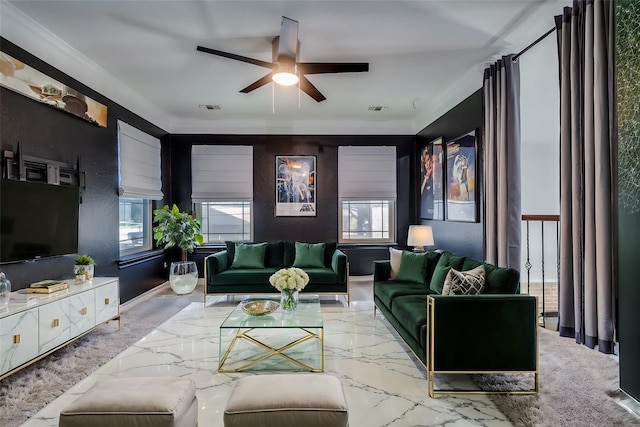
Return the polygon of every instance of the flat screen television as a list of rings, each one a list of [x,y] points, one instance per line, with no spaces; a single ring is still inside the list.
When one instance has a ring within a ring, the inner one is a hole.
[[[76,253],[78,249],[79,188],[74,186],[55,185],[38,182],[1,179],[0,184],[0,262],[18,261]]]

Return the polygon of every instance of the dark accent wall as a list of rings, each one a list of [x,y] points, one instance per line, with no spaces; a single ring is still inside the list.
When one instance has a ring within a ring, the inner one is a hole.
[[[184,209],[190,209],[191,183],[191,145],[252,145],[254,150],[254,197],[253,201],[254,241],[285,240],[313,242],[338,240],[338,145],[384,145],[397,147],[398,167],[398,181],[397,224],[399,241],[406,241],[406,232],[409,223],[411,207],[408,166],[415,149],[415,136],[319,136],[297,135],[209,135],[171,134],[172,182],[174,202]],[[274,216],[275,200],[275,155],[316,155],[317,175],[317,217],[278,217]],[[388,259],[388,245],[340,245],[349,256],[351,275],[371,274],[373,259]],[[196,255],[196,261],[201,262],[199,255],[207,250],[202,247]]]
[[[480,260],[484,260],[483,207],[482,152],[481,129],[483,124],[482,113],[483,107],[482,90],[480,89],[474,93],[417,134],[416,147],[416,160],[424,146],[439,137],[443,137],[444,143],[470,132],[476,130],[478,138],[476,184],[478,188],[476,194],[479,207],[479,221],[475,223],[444,221],[421,220],[419,210],[419,169],[414,165],[413,178],[413,195],[412,200],[414,200],[413,212],[416,222],[431,225],[433,230],[436,248]]]
[[[79,253],[87,253],[96,260],[96,276],[119,276],[122,303],[166,281],[162,257],[153,257],[137,263],[123,264],[119,263],[118,222],[118,165],[117,120],[120,119],[156,137],[162,138],[166,132],[42,61],[5,39],[0,37],[0,42],[3,51],[56,80],[75,89],[108,107],[108,124],[106,128],[99,127],[72,115],[5,88],[0,88],[0,149],[16,152],[20,141],[23,154],[74,164],[79,156],[81,171],[86,172],[86,190],[82,190],[82,202],[79,208]],[[0,270],[5,272],[12,283],[12,289],[20,289],[35,281],[46,279],[65,279],[72,276],[75,255],[69,255],[33,261],[1,264]]]
[[[617,185],[618,199],[618,290],[619,328],[618,335],[620,346],[619,358],[620,366],[620,388],[640,403],[640,312],[637,307],[640,300],[640,288],[639,284],[640,268],[637,255],[640,251],[640,194],[638,187],[640,180],[640,117],[638,110],[640,103],[640,88],[637,78],[640,68],[640,34],[637,29],[640,24],[640,3],[634,0],[619,0],[616,4],[616,69],[618,105],[618,181]]]

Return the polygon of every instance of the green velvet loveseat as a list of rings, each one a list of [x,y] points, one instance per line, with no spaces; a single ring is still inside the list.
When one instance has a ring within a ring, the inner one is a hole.
[[[435,374],[527,373],[535,375],[532,389],[502,392],[521,393],[538,393],[538,381],[537,299],[532,296],[519,294],[519,272],[513,269],[501,268],[471,259],[434,251],[419,254],[402,250],[400,258],[391,249],[396,265],[392,269],[392,261],[374,261],[374,304],[381,312],[427,369],[428,391],[430,397],[437,393],[472,393],[478,390],[440,390],[435,388]],[[484,269],[484,284],[479,294],[463,294],[466,284],[455,290],[458,294],[442,295],[444,287],[455,287],[456,277],[466,277],[464,282],[474,282],[471,276]]]
[[[335,242],[311,243],[280,241],[271,241],[253,244],[226,242],[227,249],[207,256],[204,261],[205,293],[205,304],[207,295],[240,295],[274,293],[278,292],[269,282],[269,277],[281,268],[300,267],[309,275],[309,283],[301,292],[315,294],[346,295],[347,303],[350,304],[348,262],[346,254],[338,249]]]

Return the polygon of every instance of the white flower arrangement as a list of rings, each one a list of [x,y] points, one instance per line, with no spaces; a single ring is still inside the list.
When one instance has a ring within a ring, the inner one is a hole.
[[[294,267],[289,268],[284,268],[277,271],[277,272],[270,276],[269,280],[270,284],[280,291],[294,291],[292,290],[300,291],[309,283],[309,276],[304,270]]]

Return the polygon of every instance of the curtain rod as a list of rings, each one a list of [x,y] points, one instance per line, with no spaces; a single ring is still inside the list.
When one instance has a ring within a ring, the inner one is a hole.
[[[544,34],[537,39],[521,51],[515,55],[513,57],[511,61],[516,62],[519,57],[533,47],[544,39],[556,30],[556,27],[553,27]]]

